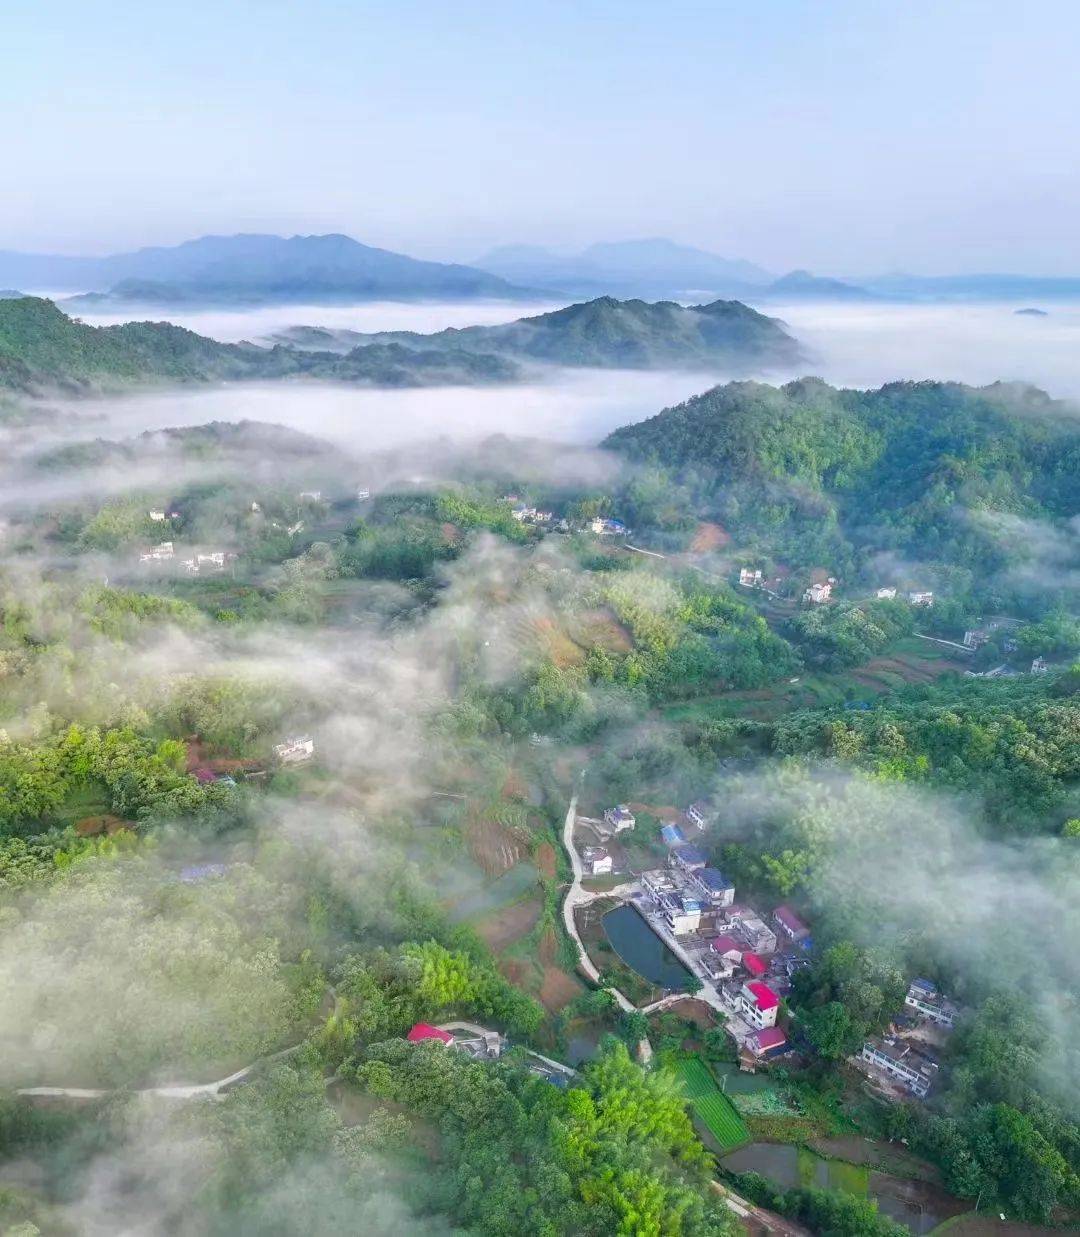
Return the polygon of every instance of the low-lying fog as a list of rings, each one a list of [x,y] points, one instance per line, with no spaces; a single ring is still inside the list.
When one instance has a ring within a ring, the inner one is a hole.
[[[196,332],[224,342],[258,341],[293,325],[312,325],[368,332],[384,330],[409,330],[427,333],[453,327],[499,324],[560,308],[564,301],[529,303],[479,300],[461,303],[427,302],[370,302],[353,305],[321,306],[291,304],[232,309],[201,309],[164,311],[159,307],[149,307],[143,311],[101,312],[78,310],[76,315],[93,326],[112,325],[129,321],[134,317],[159,320],[163,318]]]
[[[108,412],[105,420],[85,429],[93,435],[115,436],[168,426],[247,418],[283,423],[358,449],[377,449],[440,437],[470,438],[502,433],[582,444],[596,443],[612,429],[649,416],[728,377],[722,373],[554,370],[544,380],[517,387],[386,390],[285,383],[150,393],[102,403],[72,403],[72,413]],[[772,382],[812,372],[839,386],[876,386],[895,379],[953,379],[980,385],[999,379],[1032,381],[1056,396],[1080,399],[1080,304],[1054,304],[1046,317],[1016,315],[1014,305],[849,305],[795,304],[768,307],[768,312],[784,320],[811,358],[795,372],[766,376]],[[256,339],[296,323],[368,330],[396,328],[430,331],[450,325],[499,322],[552,307],[473,302],[446,304],[372,303],[337,307],[282,306],[232,311],[192,311],[168,315],[172,320],[222,340]],[[120,320],[127,315],[83,314],[92,324]]]

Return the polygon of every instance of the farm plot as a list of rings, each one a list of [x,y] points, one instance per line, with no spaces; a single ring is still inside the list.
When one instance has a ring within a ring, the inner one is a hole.
[[[695,1114],[709,1130],[725,1153],[739,1146],[750,1138],[749,1131],[731,1102],[720,1090],[707,1068],[699,1059],[691,1057],[680,1060],[676,1066],[676,1072],[682,1083],[685,1092]]]

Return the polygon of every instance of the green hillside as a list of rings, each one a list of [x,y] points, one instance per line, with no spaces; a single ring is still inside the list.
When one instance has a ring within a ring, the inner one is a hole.
[[[689,482],[727,527],[790,546],[793,541],[835,552],[845,543],[917,553],[921,558],[975,564],[1000,563],[1010,547],[1000,535],[1004,524],[1021,532],[1025,520],[1067,521],[1080,511],[1080,427],[1070,409],[1034,388],[997,384],[982,389],[942,382],[896,382],[875,390],[838,390],[817,379],[804,379],[778,388],[753,382],[721,385],[641,423],[616,430],[603,445],[635,461],[663,466]]]
[[[602,297],[551,312],[501,325],[454,328],[427,335],[411,332],[385,332],[367,336],[356,332],[295,328],[279,338],[301,346],[348,348],[360,343],[398,343],[414,348],[450,348],[493,352],[518,359],[558,365],[615,368],[725,368],[743,371],[798,363],[801,355],[797,343],[778,322],[737,301],[717,301],[708,305],[685,307],[673,302],[620,301],[610,297]]]
[[[518,374],[515,366],[503,358],[457,350],[414,351],[397,344],[357,348],[343,356],[335,352],[304,352],[284,347],[266,348],[221,343],[167,322],[138,322],[95,328],[65,315],[52,301],[30,297],[0,300],[0,386],[31,392],[56,388],[80,390],[112,386],[126,382],[157,381],[189,382],[300,377],[379,386],[415,386],[512,381]]]

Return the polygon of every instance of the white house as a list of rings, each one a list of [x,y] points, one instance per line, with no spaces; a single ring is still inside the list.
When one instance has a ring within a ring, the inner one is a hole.
[[[762,587],[764,583],[763,574],[760,569],[751,570],[745,567],[740,569],[739,578],[739,584],[745,587]]]
[[[155,522],[163,522],[167,517],[164,509],[151,509],[149,512],[149,518]]]
[[[586,846],[582,852],[582,858],[583,866],[588,874],[593,876],[609,874],[613,871],[613,862],[610,854],[605,848]]]
[[[705,801],[698,801],[689,805],[684,812],[686,820],[700,830],[704,830],[715,814]]]
[[[371,490],[366,487],[359,487],[356,492],[356,500],[359,502],[363,502],[369,500],[371,496]]]
[[[1035,675],[1048,673],[1049,667],[1042,656],[1038,656],[1031,662],[1031,673]]]
[[[622,804],[606,810],[604,816],[605,823],[616,833],[626,830],[633,830],[636,824],[636,819],[627,806]]]
[[[776,1025],[780,1000],[777,994],[767,985],[760,981],[752,980],[743,984],[739,994],[739,1005],[744,1018],[758,1030]]]
[[[909,603],[914,606],[918,606],[929,607],[933,605],[934,595],[932,591],[920,591],[910,591],[907,595]]]
[[[894,587],[882,587],[877,590],[876,595],[877,599],[891,600],[896,598],[898,590]]]
[[[314,753],[314,741],[309,735],[300,737],[292,737],[273,747],[273,754],[278,761],[283,764],[299,763],[310,759]]]
[[[904,999],[904,1003],[925,1018],[947,1029],[952,1029],[955,1025],[959,1012],[958,1007],[942,995],[933,983],[925,979],[917,978],[912,982]]]
[[[820,604],[830,599],[832,591],[832,582],[820,582],[811,584],[805,591],[803,595],[803,600],[811,604]]]
[[[165,541],[152,548],[150,551],[142,553],[139,555],[140,562],[153,562],[171,560],[175,553],[173,541]]]
[[[299,495],[299,500],[315,503],[322,501],[322,493],[319,489],[314,491],[302,491]]]
[[[929,1092],[935,1077],[937,1066],[913,1050],[909,1045],[891,1038],[866,1040],[857,1061],[872,1066],[892,1078],[900,1081],[917,1097],[924,1098]]]

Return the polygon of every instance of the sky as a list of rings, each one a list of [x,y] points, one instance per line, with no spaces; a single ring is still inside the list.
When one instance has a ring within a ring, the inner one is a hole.
[[[798,266],[830,273],[1014,271],[1080,275],[1080,160],[1076,159],[1080,82],[1074,64],[1080,9],[1065,0],[910,0],[902,4],[865,0],[668,0],[549,0],[433,2],[429,0],[188,0],[181,6],[114,0],[10,0],[5,4],[0,248],[63,253],[101,253],[175,242],[209,232],[345,232],[363,241],[427,258],[469,260],[496,244],[526,242],[576,248],[595,241],[661,235],[782,271]]]

